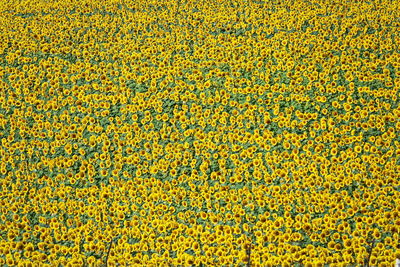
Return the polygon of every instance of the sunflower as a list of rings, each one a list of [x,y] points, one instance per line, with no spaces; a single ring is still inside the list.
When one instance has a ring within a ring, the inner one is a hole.
[[[101,176],[105,177],[106,175],[107,177],[108,171],[105,169],[104,169],[100,171]]]

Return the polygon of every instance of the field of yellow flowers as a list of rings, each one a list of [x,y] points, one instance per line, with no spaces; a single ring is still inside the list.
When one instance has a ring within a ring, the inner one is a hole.
[[[91,1],[63,0],[0,0],[0,266],[291,266],[352,266],[357,265],[392,266],[396,258],[400,258],[400,94],[400,1],[244,0]]]

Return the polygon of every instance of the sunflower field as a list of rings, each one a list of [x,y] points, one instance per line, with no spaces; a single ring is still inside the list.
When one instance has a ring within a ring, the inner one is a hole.
[[[392,266],[400,254],[400,1],[278,0],[168,0],[164,1],[94,0],[0,0],[0,266]]]

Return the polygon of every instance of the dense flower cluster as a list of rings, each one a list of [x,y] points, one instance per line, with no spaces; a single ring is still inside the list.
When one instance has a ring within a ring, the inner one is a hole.
[[[391,266],[400,255],[399,241],[400,221],[400,111],[399,102],[400,68],[399,1],[290,1],[227,0],[221,1],[130,1],[124,0],[102,1],[2,1],[0,9],[0,265],[72,266],[109,264],[159,266],[168,265],[251,266],[322,266],[329,264],[344,266],[369,263],[378,266]]]

